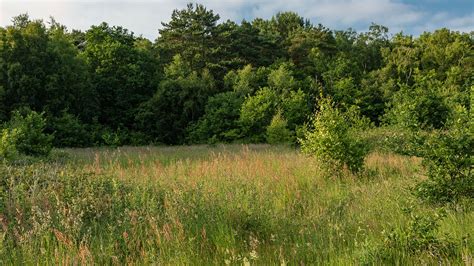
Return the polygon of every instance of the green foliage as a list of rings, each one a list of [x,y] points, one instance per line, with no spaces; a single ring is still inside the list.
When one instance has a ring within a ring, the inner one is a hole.
[[[375,125],[380,125],[382,121],[381,121],[385,113],[388,102],[388,96],[389,92],[393,90],[394,85],[392,80],[389,81],[385,80],[384,74],[379,70],[371,71],[368,75],[361,80],[361,86],[357,93],[358,96],[356,100],[356,104],[361,108],[361,114],[369,118],[373,122],[377,124]]]
[[[77,49],[69,40],[65,27],[52,20],[48,29],[41,20],[31,20],[27,15],[23,15],[14,20],[14,24],[0,30],[0,86],[1,90],[0,109],[4,116],[25,105],[34,110],[45,111],[53,115],[59,115],[62,110],[68,109],[74,114],[87,119],[98,109],[94,97],[93,88],[88,75],[86,62],[82,60]]]
[[[34,111],[24,110],[23,112],[19,111],[14,112],[10,121],[5,126],[2,133],[1,156],[7,159],[13,159],[18,154],[32,156],[48,156],[52,148],[52,144],[53,136],[45,133],[44,130],[46,126],[46,120],[44,117],[44,113],[38,113]]]
[[[155,64],[153,55],[142,42],[126,29],[119,27],[110,27],[107,23],[103,23],[97,26],[93,26],[87,32],[85,36],[86,45],[82,55],[88,64],[90,73],[94,82],[98,103],[100,109],[96,114],[100,123],[115,130],[119,128],[124,128],[131,129],[133,125],[134,119],[139,105],[151,97],[155,89],[154,79],[155,77]]]
[[[215,93],[215,86],[214,79],[207,69],[198,72],[192,71],[188,62],[184,61],[182,57],[177,54],[171,64],[166,67],[164,79],[160,83],[158,89],[151,99],[141,104],[137,111],[135,118],[138,128],[142,131],[147,133],[156,142],[171,144],[182,143],[186,140],[186,135],[188,127],[199,120],[205,112],[205,108],[208,98]]]
[[[355,173],[359,172],[363,168],[365,156],[368,154],[368,148],[366,144],[356,137],[355,132],[357,124],[360,119],[357,115],[352,115],[349,113],[345,113],[335,106],[331,99],[324,98],[319,101],[319,110],[313,119],[313,129],[307,132],[304,138],[299,140],[301,145],[302,151],[307,154],[316,156],[326,167],[337,171],[345,166]]]
[[[18,142],[19,136],[20,135],[18,129],[3,129],[2,132],[1,140],[0,145],[0,157],[5,160],[7,161],[11,161],[17,158],[19,154],[19,153],[16,146]]]
[[[336,102],[343,103],[347,105],[351,105],[355,104],[355,97],[357,89],[353,78],[351,77],[347,77],[349,78],[342,78],[334,82],[333,88],[331,94],[334,98]]]
[[[71,114],[66,111],[63,111],[60,117],[53,117],[48,120],[49,124],[49,131],[53,132],[54,137],[53,144],[56,147],[84,147],[92,145],[91,135],[88,130],[85,124],[77,117]]]
[[[404,129],[399,127],[387,126],[382,126],[384,127],[372,128],[371,130],[363,132],[361,136],[371,147],[371,149],[377,150],[382,152],[393,153],[408,156],[421,156],[421,149],[425,134],[420,134],[416,135],[410,130]]]
[[[474,138],[473,134],[474,130],[474,125],[472,115],[472,109],[469,111],[460,106],[456,115],[453,119],[450,126],[440,131],[436,131],[427,136],[423,144],[422,151],[423,163],[427,171],[428,179],[420,183],[416,189],[416,194],[423,199],[433,202],[447,202],[458,201],[463,198],[474,199]]]
[[[265,68],[254,69],[251,65],[248,65],[243,68],[239,70],[235,71],[230,71],[224,78],[224,82],[228,88],[243,96],[253,95],[257,91],[259,87],[264,86],[267,75]]]
[[[300,89],[296,91],[291,91],[288,95],[281,97],[281,107],[283,111],[284,116],[288,119],[288,128],[291,130],[295,130],[297,126],[302,125],[306,122],[311,113],[311,110],[309,106],[309,102],[308,95]]]
[[[258,91],[254,96],[247,97],[244,102],[241,109],[240,116],[240,121],[242,124],[244,132],[247,137],[251,138],[251,141],[260,142],[264,141],[265,128],[269,125],[277,107],[277,101],[278,99],[276,93],[268,87],[264,87]]]
[[[287,49],[289,55],[295,65],[304,69],[307,73],[316,71],[322,69],[315,65],[317,64],[324,64],[324,61],[320,62],[312,62],[317,56],[320,59],[334,53],[336,49],[335,39],[331,31],[319,24],[318,27],[314,27],[305,29],[301,28],[293,31],[288,38],[289,43]]]
[[[52,18],[46,23],[40,20],[32,20],[25,14],[14,18],[11,25],[0,27],[0,122],[8,121],[13,110],[23,107],[45,113],[49,121],[47,132],[56,132],[55,146],[84,146],[104,144],[102,136],[105,127],[113,133],[121,129],[120,144],[141,144],[152,143],[183,144],[188,142],[221,141],[265,142],[265,131],[277,109],[281,109],[289,130],[294,131],[305,124],[320,95],[331,97],[339,107],[357,106],[361,114],[379,126],[385,122],[408,131],[442,129],[458,104],[467,107],[474,74],[473,40],[470,34],[441,29],[414,37],[401,33],[390,36],[387,28],[373,23],[366,32],[334,31],[321,25],[312,25],[308,20],[293,12],[281,12],[268,19],[255,18],[252,22],[237,22],[221,20],[219,15],[200,4],[189,4],[182,9],[174,10],[169,21],[164,22],[155,41],[151,41],[119,26],[110,26],[104,22],[85,31],[69,30]],[[243,102],[241,109],[237,100],[223,99],[241,112],[237,119],[234,109],[218,107],[211,99],[215,96],[233,90]],[[217,121],[209,113],[217,113],[226,121],[213,129],[208,121]],[[403,136],[394,142],[408,143]],[[265,101],[262,94],[275,94]],[[211,101],[214,107],[206,107]]]
[[[190,128],[190,138],[191,142],[209,142],[212,138],[212,142],[231,142],[240,138],[240,126],[238,122],[240,114],[240,109],[245,99],[235,92],[223,92],[210,97],[206,105],[204,114],[195,125]]]
[[[121,141],[120,134],[117,132],[113,132],[109,130],[105,130],[102,134],[101,136],[104,144],[111,147],[115,148],[121,145],[122,139]]]
[[[292,133],[287,127],[287,120],[283,117],[282,112],[280,109],[273,117],[271,122],[269,126],[266,128],[266,139],[267,143],[272,144],[287,144],[293,142],[293,138]]]
[[[215,53],[212,59],[218,62],[214,64],[216,70],[235,70],[250,64],[255,67],[261,67],[271,65],[274,61],[283,56],[284,51],[280,45],[274,42],[275,40],[272,35],[263,34],[258,27],[251,23],[244,21],[237,23],[228,20],[217,26],[217,34],[215,35],[216,45]]]
[[[451,110],[445,100],[446,98],[441,95],[442,86],[440,81],[433,80],[433,75],[429,75],[425,77],[421,77],[417,75],[415,78],[417,79],[417,83],[411,87],[403,86],[402,89],[395,94],[392,101],[392,106],[390,110],[387,114],[387,119],[391,124],[398,125],[405,128],[420,129],[428,129],[433,128],[437,129],[442,128],[448,117]]]
[[[46,120],[44,117],[44,113],[38,113],[34,111],[27,111],[23,114],[19,111],[15,111],[8,125],[8,128],[14,130],[18,130],[17,148],[20,154],[35,156],[46,156],[51,152],[53,136],[49,135],[44,132],[46,125]]]
[[[239,23],[221,20],[219,15],[199,4],[190,4],[183,9],[173,11],[170,21],[163,24],[154,43],[123,28],[102,23],[85,31],[69,30],[52,19],[47,23],[23,15],[13,18],[12,25],[0,27],[0,122],[4,123],[0,136],[0,158],[6,162],[24,160],[33,165],[0,163],[0,264],[186,264],[208,265],[217,264],[354,264],[354,248],[363,243],[363,264],[469,264],[472,260],[472,241],[466,237],[463,244],[458,240],[474,228],[471,206],[474,193],[473,160],[474,42],[471,34],[442,29],[413,36],[401,33],[390,36],[386,27],[372,24],[368,32],[336,31],[311,23],[292,11],[279,13],[270,19],[256,19]],[[296,134],[303,152],[317,157],[320,164],[292,149],[262,145],[239,146],[136,148],[56,151],[48,158],[55,163],[33,160],[28,156],[47,156],[53,147],[118,146],[124,145],[244,142],[280,144],[293,142]],[[401,216],[399,207],[408,196],[407,187],[414,187],[415,195],[428,202],[456,207],[447,215],[443,212],[432,213],[433,204],[419,204],[421,212],[407,211],[408,217]],[[371,178],[335,180],[329,183],[319,165],[336,175],[353,177],[344,168]],[[390,126],[372,130],[367,117],[378,126],[386,122]],[[385,152],[366,156],[371,147]],[[78,161],[70,162],[66,154],[72,153]],[[313,106],[319,108],[308,124]],[[410,156],[388,154],[394,152]]]
[[[268,74],[268,86],[275,91],[280,94],[286,94],[295,89],[297,85],[292,72],[289,68],[289,66],[285,64],[281,64],[279,68],[272,71]]]
[[[171,20],[167,23],[162,23],[162,29],[159,30],[160,36],[156,43],[160,49],[160,55],[167,63],[171,62],[173,57],[178,54],[187,62],[189,62],[190,66],[193,70],[199,70],[215,62],[216,43],[214,37],[217,33],[217,22],[220,17],[211,10],[206,9],[203,5],[197,4],[188,4],[187,7],[181,10],[175,9],[171,16]]]

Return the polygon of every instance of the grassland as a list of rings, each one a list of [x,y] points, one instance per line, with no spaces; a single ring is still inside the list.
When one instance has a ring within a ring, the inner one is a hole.
[[[23,163],[0,166],[0,264],[164,264],[168,265],[185,264],[279,265],[312,264],[346,265],[351,264],[435,264],[472,265],[474,226],[474,212],[469,201],[445,207],[445,215],[439,222],[438,230],[419,235],[410,231],[420,215],[437,215],[439,207],[419,202],[409,190],[424,177],[419,159],[387,153],[373,152],[366,160],[366,169],[359,177],[343,171],[342,176],[336,177],[328,176],[313,158],[305,156],[293,148],[262,145],[227,145],[223,146],[161,147],[74,149],[56,151],[56,159],[46,162]],[[425,238],[437,240],[417,249],[409,245],[393,246],[393,231],[422,242]],[[451,249],[438,248],[449,242]]]

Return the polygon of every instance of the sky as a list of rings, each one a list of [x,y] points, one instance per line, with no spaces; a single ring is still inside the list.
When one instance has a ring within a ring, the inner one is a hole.
[[[418,35],[426,31],[432,31],[439,28],[446,27],[453,30],[468,32],[474,31],[474,0],[302,0],[201,0],[196,2],[202,4],[218,13],[223,21],[228,19],[239,22],[245,19],[249,21],[257,17],[268,19],[280,11],[293,11],[306,18],[315,24],[321,24],[334,30],[344,30],[350,28],[360,31],[366,31],[372,22],[389,27],[391,33],[396,33],[402,31],[407,34]],[[32,19],[41,19],[48,21],[51,15],[60,23],[65,25],[70,29],[86,30],[92,25],[97,25],[104,21],[112,25],[121,25],[137,34],[152,40],[156,39],[161,22],[169,22],[173,10],[185,8],[189,0],[64,0],[0,0],[0,26],[10,25],[12,17],[24,13],[28,13]]]

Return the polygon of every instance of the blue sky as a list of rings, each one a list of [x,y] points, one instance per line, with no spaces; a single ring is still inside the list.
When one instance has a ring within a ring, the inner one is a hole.
[[[401,31],[410,34],[417,35],[425,31],[431,31],[443,27],[466,32],[474,31],[474,0],[317,0],[202,0],[198,2],[213,10],[220,15],[222,19],[230,19],[239,23],[242,19],[251,20],[256,17],[269,18],[279,11],[295,11],[316,24],[321,23],[329,28],[341,30],[351,28],[360,31],[365,31],[372,22],[388,26],[392,34]],[[55,17],[57,21],[71,28],[84,30],[95,24],[105,21],[112,25],[121,25],[140,35],[152,40],[156,38],[162,21],[169,21],[172,10],[184,8],[189,0],[140,0],[136,1],[128,0],[19,0],[0,0],[0,26],[10,25],[11,18],[21,13],[29,13],[32,18],[39,18],[47,20],[51,16]]]

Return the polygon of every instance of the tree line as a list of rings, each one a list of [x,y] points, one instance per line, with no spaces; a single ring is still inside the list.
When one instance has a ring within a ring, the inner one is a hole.
[[[119,26],[111,26],[106,23],[92,26],[86,31],[70,30],[53,19],[48,22],[30,19],[26,13],[13,18],[12,25],[0,28],[0,119],[4,124],[30,112],[42,113],[45,131],[54,136],[53,142],[56,147],[79,147],[97,145],[180,144],[230,142],[263,143],[295,142],[310,124],[311,116],[318,108],[320,102],[329,97],[340,110],[354,110],[375,126],[390,124],[423,129],[441,129],[459,106],[469,109],[474,81],[474,32],[465,33],[443,29],[424,33],[417,37],[400,33],[390,34],[388,28],[373,23],[367,32],[358,33],[351,29],[343,31],[332,30],[320,24],[314,25],[294,12],[280,12],[268,20],[257,18],[250,22],[221,21],[219,15],[201,5],[188,4],[184,9],[173,11],[170,21],[162,24],[158,37],[153,42]]]

